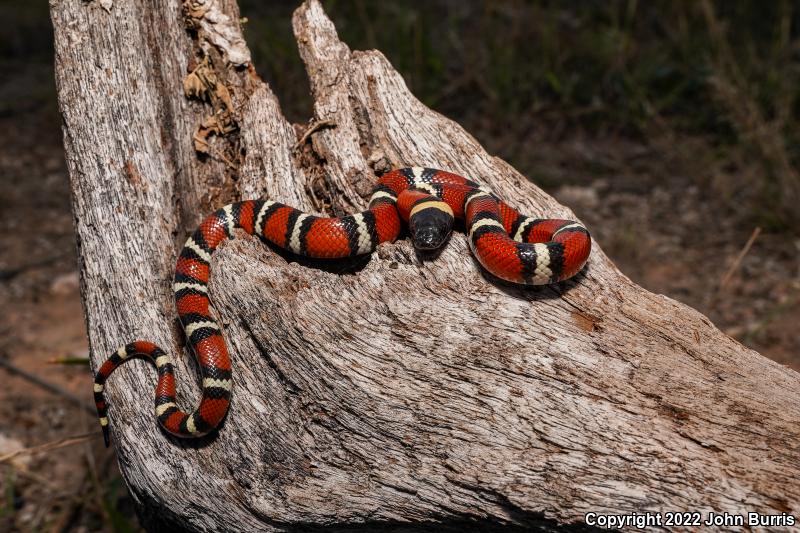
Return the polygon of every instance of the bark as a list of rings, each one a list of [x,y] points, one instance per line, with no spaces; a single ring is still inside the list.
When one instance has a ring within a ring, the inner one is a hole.
[[[800,513],[800,375],[765,358],[723,334],[701,314],[669,298],[644,291],[617,270],[596,242],[585,272],[569,282],[536,290],[502,284],[483,273],[458,232],[437,258],[418,255],[407,240],[385,245],[359,263],[319,265],[276,251],[245,235],[224,245],[214,258],[211,297],[232,353],[235,384],[232,409],[222,430],[198,442],[171,439],[157,428],[152,407],[155,370],[138,360],[121,367],[107,385],[112,434],[123,474],[147,526],[209,531],[376,528],[418,530],[508,527],[551,529],[581,522],[585,512],[703,511]],[[190,230],[212,209],[236,199],[268,197],[311,210],[340,214],[363,209],[376,174],[400,165],[446,168],[482,182],[530,215],[573,218],[572,214],[503,161],[489,154],[461,126],[421,105],[380,51],[350,51],[316,0],[308,0],[296,12],[292,24],[315,98],[313,124],[304,138],[283,116],[276,98],[250,64],[234,0],[150,0],[116,1],[50,0],[56,39],[57,80],[79,246],[82,290],[94,368],[122,343],[138,338],[150,339],[176,354],[180,401],[188,408],[199,398],[198,374],[177,324],[170,285],[176,253]]]

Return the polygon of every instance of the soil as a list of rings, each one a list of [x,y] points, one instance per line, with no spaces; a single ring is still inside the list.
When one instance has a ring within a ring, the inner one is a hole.
[[[0,465],[0,484],[5,497],[0,505],[0,531],[101,531],[115,522],[136,524],[132,504],[119,476],[113,451],[104,449],[93,410],[92,377],[87,364],[52,364],[55,358],[87,359],[89,352],[80,298],[68,181],[50,64],[35,64],[20,66],[0,83],[2,101],[17,104],[0,109],[0,250],[0,303],[5,311],[0,322],[0,362],[38,377],[63,392],[56,394],[0,366],[4,386],[0,392],[0,455],[35,446],[89,433],[90,437],[46,453],[22,455]],[[69,397],[78,397],[79,405]]]
[[[51,364],[54,358],[87,358],[89,351],[81,307],[67,173],[49,65],[27,65],[2,78],[0,90],[3,100],[21,102],[16,108],[0,108],[0,284],[0,304],[4,310],[0,328],[0,360],[53,384],[63,393],[54,393],[0,367],[4,386],[0,394],[0,456],[16,450],[77,436],[79,442],[43,453],[21,455],[1,465],[0,482],[4,499],[0,507],[0,530],[96,531],[137,529],[131,501],[120,480],[113,451],[104,449],[96,419],[92,415],[91,375],[87,365]],[[774,360],[800,371],[800,337],[795,329],[800,319],[800,240],[763,230],[723,288],[720,282],[755,229],[748,216],[715,201],[708,188],[696,178],[696,172],[725,172],[715,168],[699,168],[692,154],[706,146],[704,139],[651,139],[646,143],[617,138],[596,138],[570,132],[553,142],[544,128],[514,140],[529,156],[513,161],[522,172],[535,179],[587,224],[596,240],[624,273],[646,288],[689,304],[710,317],[721,329]],[[509,150],[509,141],[477,123],[464,125],[501,156]],[[28,103],[25,88],[44,84],[50,88],[44,97]],[[68,400],[68,394],[80,397],[81,407]]]

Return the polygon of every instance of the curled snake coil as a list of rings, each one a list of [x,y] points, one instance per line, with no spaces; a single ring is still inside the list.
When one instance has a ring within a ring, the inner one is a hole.
[[[358,214],[341,217],[317,217],[280,203],[266,200],[249,200],[226,205],[207,217],[187,240],[177,259],[173,286],[178,314],[189,344],[199,363],[202,376],[202,397],[198,408],[188,413],[177,407],[174,369],[170,356],[152,342],[134,341],[120,348],[105,361],[95,376],[94,397],[106,445],[110,442],[104,387],[109,375],[127,359],[137,356],[153,360],[158,372],[155,403],[157,421],[170,434],[185,438],[201,437],[216,428],[226,416],[230,405],[232,382],[231,362],[220,328],[210,315],[208,289],[211,257],[215,249],[238,228],[296,254],[321,259],[343,258],[370,253],[381,243],[395,241],[401,230],[401,220],[407,224],[414,245],[419,249],[435,249],[443,245],[450,234],[455,219],[464,219],[470,248],[483,267],[498,278],[518,284],[541,285],[562,281],[576,275],[587,261],[591,248],[591,237],[584,226],[569,220],[532,218],[519,213],[488,190],[465,178],[449,172],[427,168],[404,168],[390,171],[382,176],[373,190],[368,209]]]

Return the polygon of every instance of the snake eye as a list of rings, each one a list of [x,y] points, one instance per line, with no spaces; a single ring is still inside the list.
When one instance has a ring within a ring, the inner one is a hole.
[[[414,209],[409,219],[409,228],[413,243],[417,249],[426,250],[431,250],[441,247],[450,235],[453,223],[453,216],[452,212],[449,208],[445,209],[436,204],[441,204],[447,206],[441,202],[429,202],[430,206],[421,205],[422,209]]]

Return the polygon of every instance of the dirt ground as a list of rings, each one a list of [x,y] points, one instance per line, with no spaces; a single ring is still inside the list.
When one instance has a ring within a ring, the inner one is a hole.
[[[0,372],[4,385],[0,394],[0,456],[22,449],[89,433],[90,438],[78,439],[77,443],[44,453],[22,455],[0,464],[0,483],[4,497],[0,505],[0,531],[71,531],[126,530],[126,522],[136,527],[129,496],[119,476],[113,451],[105,451],[92,408],[91,374],[85,364],[72,365],[52,364],[53,358],[87,358],[88,346],[80,300],[68,182],[61,141],[60,121],[56,109],[50,65],[21,66],[0,83],[2,102],[16,102],[15,107],[0,109],[0,250],[0,301],[5,311],[0,322]],[[61,393],[55,393],[9,371],[8,364],[54,385]]]
[[[41,453],[20,455],[0,463],[0,531],[125,531],[138,529],[130,500],[121,481],[113,452],[104,449],[96,420],[85,407],[91,407],[91,375],[87,365],[51,364],[54,358],[87,358],[88,348],[80,300],[68,181],[49,65],[34,64],[7,71],[0,84],[2,100],[20,104],[0,108],[0,299],[4,311],[0,326],[0,374],[5,385],[0,393],[0,455],[77,436],[76,443]],[[720,282],[756,228],[731,206],[721,207],[698,182],[698,173],[725,173],[725,168],[704,167],[694,156],[705,148],[704,139],[654,139],[645,144],[619,138],[584,137],[577,132],[555,141],[544,127],[514,141],[528,147],[528,157],[516,165],[572,209],[586,223],[601,246],[625,274],[648,289],[685,302],[710,317],[719,328],[772,359],[800,371],[800,240],[763,230],[723,288]],[[508,149],[508,140],[479,124],[464,124],[500,156]],[[56,393],[8,371],[8,364],[46,380],[61,392]],[[32,99],[27,88],[42,86],[43,94]]]

